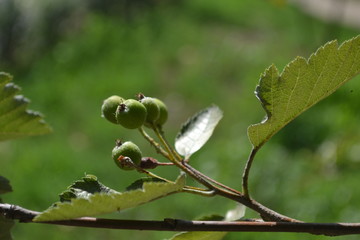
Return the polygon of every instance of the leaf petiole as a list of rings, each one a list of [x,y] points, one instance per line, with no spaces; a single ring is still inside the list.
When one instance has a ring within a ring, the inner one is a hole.
[[[246,198],[250,198],[248,186],[248,180],[251,167],[256,154],[259,149],[260,148],[253,148],[251,151],[251,152],[245,166],[242,179],[242,189],[243,193]]]

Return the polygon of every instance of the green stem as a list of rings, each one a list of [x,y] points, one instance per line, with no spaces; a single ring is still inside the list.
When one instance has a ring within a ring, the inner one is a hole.
[[[175,183],[174,182],[159,176],[153,173],[142,168],[141,168],[135,164],[132,165],[135,167],[138,172],[143,173],[144,173],[149,176],[153,178],[156,178],[165,182],[171,183]]]
[[[207,176],[201,172],[197,170],[191,166],[185,161],[183,161],[183,159],[175,150],[171,148],[164,135],[163,131],[161,131],[158,127],[154,125],[153,128],[160,140],[164,144],[167,151],[179,162],[195,175],[199,178],[210,182],[216,185],[236,194],[241,194],[240,192],[225,185]],[[212,184],[213,188],[218,189],[218,188]]]
[[[183,159],[176,151],[171,148],[164,135],[162,130],[157,127],[158,126],[153,126],[154,131],[164,140],[164,142],[168,148],[174,156],[179,162],[182,162],[182,166],[183,165],[199,177],[207,180],[208,181],[236,194],[241,194],[240,192],[229,187],[211,178],[197,170],[188,164],[187,163],[186,161],[183,161]]]
[[[153,146],[154,146],[154,147],[158,153],[162,154],[165,158],[169,159],[169,154],[162,148],[160,144],[155,141],[154,139],[149,136],[143,128],[144,127],[140,127],[139,130],[143,137]]]
[[[246,198],[250,198],[249,190],[248,185],[248,180],[251,167],[255,156],[259,148],[253,148],[250,154],[244,169],[242,180],[242,189],[243,193]]]
[[[187,167],[183,165],[182,160],[173,153],[176,152],[172,149],[161,132],[158,127],[154,126],[153,125],[153,129],[158,138],[165,148],[169,155],[169,160],[182,170],[188,174],[192,177],[197,181],[205,186],[210,189],[217,190],[215,191],[222,190],[215,186],[199,175],[190,168],[187,168]]]
[[[194,168],[190,165],[185,162],[183,162],[184,167],[185,166],[193,172],[194,172],[198,175],[215,184],[227,190],[236,194],[242,195],[242,193],[223,184],[211,178]]]
[[[177,160],[181,162],[182,161],[182,157],[172,148],[171,149],[170,145],[167,140],[164,134],[164,131],[162,129],[155,125],[152,126],[154,131],[158,133],[164,141],[167,146],[169,146],[171,152]]]
[[[185,192],[189,193],[203,196],[207,197],[211,197],[217,194],[216,193],[214,190],[202,190],[194,189],[190,187],[190,188],[187,186],[185,186],[182,191]]]

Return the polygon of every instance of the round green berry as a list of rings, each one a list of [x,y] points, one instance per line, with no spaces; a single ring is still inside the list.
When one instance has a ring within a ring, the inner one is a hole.
[[[129,129],[133,129],[141,127],[144,123],[147,115],[147,111],[144,105],[138,101],[133,99],[129,99],[127,100],[126,100],[121,104],[117,107],[116,114],[115,116],[118,123],[124,127]]]
[[[125,101],[124,99],[118,96],[114,95],[104,100],[101,109],[102,117],[115,124],[118,124],[115,115],[116,115],[116,111],[118,106]]]
[[[145,97],[140,100],[140,101],[145,107],[147,111],[147,113],[146,122],[151,124],[156,122],[158,119],[160,115],[160,110],[159,106],[155,100],[154,99],[154,98],[149,97]]]
[[[168,111],[166,106],[165,103],[160,100],[156,98],[153,98],[156,103],[159,107],[160,112],[159,117],[155,123],[160,126],[161,126],[167,121],[168,117]]]
[[[139,165],[141,161],[142,155],[141,151],[137,145],[132,142],[128,141],[127,141],[123,143],[121,141],[117,141],[116,146],[113,148],[112,153],[112,157],[115,162],[119,168],[126,170],[131,170],[135,168],[133,165],[134,164],[138,166]],[[131,161],[128,160],[130,159]]]

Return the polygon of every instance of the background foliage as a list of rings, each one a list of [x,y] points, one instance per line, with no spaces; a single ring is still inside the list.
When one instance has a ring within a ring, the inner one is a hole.
[[[129,98],[140,92],[162,99],[169,106],[170,118],[165,128],[169,139],[173,139],[182,122],[197,111],[215,102],[224,112],[224,117],[206,146],[192,156],[194,166],[218,180],[239,189],[241,173],[251,147],[246,134],[247,126],[262,119],[265,114],[253,93],[261,72],[272,63],[281,67],[298,55],[305,57],[329,40],[336,39],[340,42],[359,34],[358,30],[344,27],[336,23],[326,23],[304,14],[294,6],[281,1],[217,1],[185,0],[172,3],[157,1],[92,1],[61,1],[50,4],[43,2],[27,4],[22,1],[4,1],[0,3],[9,14],[0,14],[1,40],[0,70],[13,73],[15,83],[22,86],[24,94],[32,100],[31,107],[45,114],[47,122],[53,126],[54,133],[50,135],[0,143],[1,164],[0,174],[11,180],[14,192],[3,197],[3,201],[41,211],[58,199],[58,194],[75,179],[79,179],[87,173],[96,175],[105,185],[120,191],[140,176],[136,173],[119,171],[111,159],[111,150],[116,138],[134,141],[141,147],[144,154],[154,156],[154,152],[138,133],[117,127],[100,118],[100,107],[103,99],[114,94]],[[250,184],[254,198],[281,213],[306,221],[333,222],[359,221],[360,193],[357,189],[358,171],[360,167],[360,137],[358,103],[360,96],[360,83],[357,77],[327,99],[301,116],[275,136],[259,153],[250,177]],[[131,219],[161,219],[167,217],[193,219],[204,214],[223,214],[235,204],[219,197],[209,199],[183,194],[177,194],[140,207],[104,217]],[[30,224],[16,224],[13,232],[15,239],[59,239],[80,237],[84,239],[111,239],[130,236],[134,239],[161,239],[170,237],[172,233],[88,229]],[[245,233],[229,233],[225,239],[275,239],[304,239],[303,234]],[[177,176],[178,171],[167,168],[156,171],[170,178]],[[317,236],[306,236],[307,239],[322,239]],[[31,16],[32,9],[42,9]],[[256,216],[248,210],[247,217]]]

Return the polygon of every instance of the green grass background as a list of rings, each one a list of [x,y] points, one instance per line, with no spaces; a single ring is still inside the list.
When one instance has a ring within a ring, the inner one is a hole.
[[[11,71],[15,82],[23,88],[23,94],[32,100],[31,109],[41,111],[54,130],[53,134],[0,143],[1,165],[0,174],[11,180],[14,192],[3,197],[6,202],[41,211],[58,200],[58,196],[71,182],[80,178],[86,173],[95,174],[103,184],[120,191],[141,176],[137,173],[120,171],[111,160],[111,151],[117,138],[134,141],[141,147],[144,155],[158,157],[137,131],[127,130],[107,122],[99,116],[102,99],[114,94],[129,98],[140,92],[162,99],[168,106],[170,117],[164,128],[171,143],[182,123],[194,113],[214,103],[224,111],[224,116],[208,143],[192,157],[192,165],[213,178],[234,188],[240,188],[242,171],[251,147],[246,134],[247,125],[260,122],[265,114],[253,93],[261,73],[273,62],[280,70],[298,55],[307,57],[327,41],[337,39],[341,42],[357,35],[360,31],[320,21],[305,14],[288,4],[280,5],[270,1],[210,1],[192,0],[176,6],[166,4],[142,13],[132,21],[95,12],[87,16],[80,31],[61,37],[51,48],[41,53],[26,71],[17,71],[17,65],[8,66],[1,71]],[[358,78],[351,81],[330,97],[314,107],[286,127],[259,151],[250,176],[250,190],[253,197],[265,205],[285,215],[311,222],[360,222],[360,193],[358,189],[360,164],[360,136],[358,103],[360,99],[360,84]],[[173,218],[190,219],[209,214],[223,214],[236,204],[220,197],[206,198],[185,194],[177,194],[139,207],[102,217],[129,219],[154,219]],[[105,230],[30,224],[17,224],[12,231],[15,239],[156,239],[170,238],[173,233],[166,232]],[[285,233],[229,233],[225,239],[327,239],[326,237]],[[153,172],[175,180],[179,170],[167,167]],[[258,217],[248,209],[246,217]],[[348,236],[335,239],[356,239],[356,237]]]

